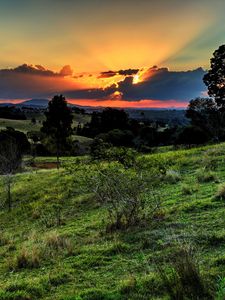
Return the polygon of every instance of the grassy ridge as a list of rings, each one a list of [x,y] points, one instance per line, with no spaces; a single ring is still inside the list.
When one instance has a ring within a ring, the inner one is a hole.
[[[0,118],[0,130],[4,129],[7,127],[12,127],[16,130],[22,131],[22,132],[26,133],[29,131],[39,131],[42,125],[42,120],[43,122],[45,118],[43,114],[37,113],[35,114],[33,114],[25,120],[18,120],[6,119]],[[74,113],[73,116],[74,116],[74,120],[72,126],[73,127],[77,126],[78,124],[79,123],[84,124],[90,121],[90,117],[89,115],[85,115],[79,114]],[[37,121],[34,125],[31,121],[32,116],[33,118],[34,116]]]
[[[144,227],[138,227],[125,231],[110,233],[106,233],[104,221],[106,214],[105,209],[100,206],[92,195],[83,193],[75,183],[72,175],[62,169],[58,172],[54,170],[40,170],[36,172],[27,172],[16,175],[13,190],[13,199],[14,207],[11,214],[2,209],[0,219],[1,236],[0,241],[0,299],[90,299],[169,299],[168,292],[162,279],[157,270],[156,265],[167,266],[168,258],[174,255],[174,240],[183,243],[191,243],[196,248],[201,273],[212,293],[216,295],[216,284],[219,276],[224,277],[225,254],[225,238],[224,199],[214,197],[219,187],[225,180],[225,145],[221,144],[187,150],[171,151],[138,157],[145,160],[145,169],[159,166],[165,169],[165,177],[157,192],[161,197],[163,205],[162,218],[155,222],[154,226],[150,224]],[[63,216],[63,222],[62,226],[56,226],[54,203],[58,194],[64,195]],[[5,194],[3,182],[1,182],[1,203],[5,202]]]

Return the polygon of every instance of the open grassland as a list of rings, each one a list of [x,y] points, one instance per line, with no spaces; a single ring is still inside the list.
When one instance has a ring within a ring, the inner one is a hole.
[[[28,115],[26,120],[20,120],[6,119],[0,118],[0,130],[4,129],[7,127],[11,127],[15,129],[23,132],[26,133],[29,131],[39,131],[42,126],[42,123],[45,119],[44,113],[36,113],[29,116]],[[90,117],[89,115],[85,115],[73,113],[74,120],[73,121],[72,127],[75,127],[79,124],[77,123],[84,124],[90,121]],[[35,117],[36,121],[35,125],[31,121],[31,117]]]
[[[28,120],[18,120],[6,119],[0,118],[0,130],[2,130],[6,128],[7,127],[11,127],[15,129],[16,130],[22,131],[22,132],[26,133],[29,131],[39,131],[41,127],[41,124],[38,120],[36,124],[32,124],[31,120],[27,119]]]
[[[162,212],[152,223],[107,233],[105,229],[106,209],[98,203],[93,195],[83,191],[73,178],[81,176],[78,170],[72,174],[63,168],[60,169],[29,171],[15,175],[13,187],[13,208],[11,212],[7,212],[6,208],[2,208],[0,218],[0,299],[27,299],[104,300],[129,299],[133,300],[170,299],[167,282],[160,273],[161,269],[169,270],[169,262],[176,257],[176,244],[191,245],[195,251],[202,279],[208,290],[213,295],[211,299],[224,299],[221,291],[224,287],[218,287],[219,279],[225,277],[225,189],[219,188],[225,181],[225,143],[187,150],[171,151],[140,156],[139,160],[145,159],[144,168],[150,172],[154,167],[162,169],[163,178],[155,191],[162,201]],[[58,195],[64,195],[63,206],[60,208],[63,220],[58,227],[56,221],[58,212],[56,204]],[[2,178],[1,184],[0,197],[2,207],[6,195]],[[64,158],[63,161],[73,165],[73,158]]]

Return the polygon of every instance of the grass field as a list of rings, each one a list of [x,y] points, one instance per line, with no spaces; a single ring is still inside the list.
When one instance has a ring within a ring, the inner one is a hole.
[[[28,171],[15,175],[12,192],[13,196],[13,208],[10,213],[3,207],[0,216],[0,299],[27,299],[104,300],[129,299],[134,300],[171,299],[165,282],[159,272],[159,267],[169,271],[170,265],[170,258],[175,256],[175,245],[179,244],[192,246],[196,255],[201,275],[207,288],[212,294],[213,299],[224,299],[223,286],[218,287],[220,279],[225,276],[225,234],[224,197],[215,198],[218,189],[225,181],[225,143],[187,150],[169,151],[144,156],[147,168],[159,164],[166,168],[166,175],[155,191],[160,195],[162,202],[162,215],[154,223],[109,233],[105,231],[106,210],[96,200],[94,196],[83,192],[74,180],[74,175],[62,168],[58,171],[54,169],[50,170]],[[66,195],[62,211],[63,223],[57,227],[55,220],[55,203],[57,195],[62,193]],[[0,193],[0,200],[3,205],[6,195],[2,179]],[[73,158],[64,158],[63,161],[72,163]]]
[[[29,131],[39,131],[42,126],[42,122],[43,122],[45,118],[44,115],[39,113],[39,114],[34,115],[30,115],[32,116],[26,120],[18,120],[6,119],[0,118],[0,130],[4,129],[7,127],[12,127],[15,129],[23,132],[26,133]],[[90,116],[88,115],[84,115],[73,113],[74,118],[73,122],[72,127],[74,127],[78,125],[78,123],[84,124],[90,121]],[[31,117],[35,117],[36,121],[37,120],[36,124],[32,124],[31,119]]]
[[[41,127],[41,123],[37,122],[36,124],[32,124],[31,121],[32,120],[20,120],[4,119],[0,118],[0,130],[4,129],[7,127],[11,127],[17,130],[21,131],[25,133],[28,131],[39,131]]]

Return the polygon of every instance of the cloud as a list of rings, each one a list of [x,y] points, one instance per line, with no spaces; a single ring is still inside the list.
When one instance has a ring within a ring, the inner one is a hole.
[[[49,70],[44,67],[40,65],[32,65],[24,64],[15,68],[5,69],[0,69],[0,99],[25,99],[33,97],[50,97],[57,93],[62,93],[68,89],[79,89],[79,85],[73,82],[69,78],[65,77],[70,73],[71,69],[67,66],[63,67],[60,73]]]
[[[24,64],[15,68],[0,70],[0,99],[26,99],[36,97],[51,97],[57,93],[62,93],[69,99],[94,99],[95,101],[110,100],[114,101],[120,99],[128,102],[146,100],[157,100],[164,101],[172,100],[182,102],[186,102],[195,97],[203,95],[206,90],[202,80],[205,71],[201,68],[195,70],[185,71],[171,71],[167,68],[158,68],[154,66],[148,69],[132,69],[102,72],[99,76],[106,78],[115,76],[115,73],[119,76],[114,78],[114,83],[104,88],[98,83],[96,77],[93,77],[93,83],[91,77],[87,76],[80,80],[80,77],[72,77],[73,71],[69,65],[64,66],[58,73],[47,69],[41,65],[32,65]]]
[[[104,89],[86,89],[78,91],[71,91],[67,93],[68,97],[80,99],[99,99],[101,100],[109,97],[117,92],[123,100],[129,101],[152,100],[160,100],[164,101],[169,100],[175,100],[183,102],[188,101],[193,98],[201,95],[206,89],[202,79],[205,73],[205,71],[201,68],[188,71],[171,71],[167,68],[158,68],[154,65],[141,75],[141,82],[134,84],[133,80],[134,76],[126,76],[123,80]]]
[[[139,71],[139,69],[124,69],[126,70],[112,71],[111,70],[109,71],[101,72],[99,76],[97,77],[100,78],[108,78],[113,77],[117,75],[126,76],[134,75],[138,73]]]
[[[24,64],[14,68],[4,69],[0,70],[0,77],[1,75],[14,74],[27,74],[32,75],[49,76],[59,76],[59,74],[47,69],[40,65],[34,65],[36,66],[25,64]]]
[[[120,75],[129,76],[130,75],[134,75],[138,73],[139,71],[139,69],[128,69],[124,70],[119,70],[118,73]]]
[[[117,72],[113,71],[104,71],[106,72],[101,72],[99,76],[96,78],[109,78],[114,76],[117,75]]]
[[[70,65],[66,65],[60,70],[59,74],[62,76],[72,76],[73,75],[73,71]]]
[[[11,74],[16,73],[33,75],[46,76],[55,77],[60,76],[64,77],[65,76],[70,76],[73,74],[73,70],[71,69],[70,65],[65,65],[59,72],[59,73],[47,69],[41,65],[23,64],[19,66],[14,68],[2,69],[0,71],[0,75],[3,74]]]
[[[147,70],[147,72],[143,74],[142,81],[136,84],[133,84],[133,77],[127,77],[122,81],[118,83],[118,90],[123,94],[123,98],[127,100],[155,99],[168,100],[174,99],[175,100],[186,101],[198,96],[206,89],[202,79],[205,73],[205,72],[201,67],[195,70],[187,71],[170,71],[166,68],[160,68],[154,67]]]

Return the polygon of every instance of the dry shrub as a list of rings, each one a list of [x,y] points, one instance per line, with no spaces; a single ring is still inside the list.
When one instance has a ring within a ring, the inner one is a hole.
[[[57,233],[56,231],[53,231],[46,236],[44,240],[45,248],[45,249],[50,251],[51,254],[56,251],[57,252],[65,250],[69,256],[73,254],[73,245],[70,239]]]
[[[169,295],[171,299],[177,300],[186,299],[213,299],[210,291],[206,288],[204,279],[201,274],[199,268],[198,263],[194,254],[193,248],[188,245],[180,245],[179,249],[174,253],[174,256],[170,259],[169,266],[167,269],[158,264],[156,267],[160,276]]]
[[[23,247],[19,253],[17,253],[17,254],[13,260],[8,260],[8,265],[9,269],[21,269],[26,268],[30,269],[39,267],[40,266],[41,258],[40,252],[38,248],[35,247],[31,249],[24,248]]]

